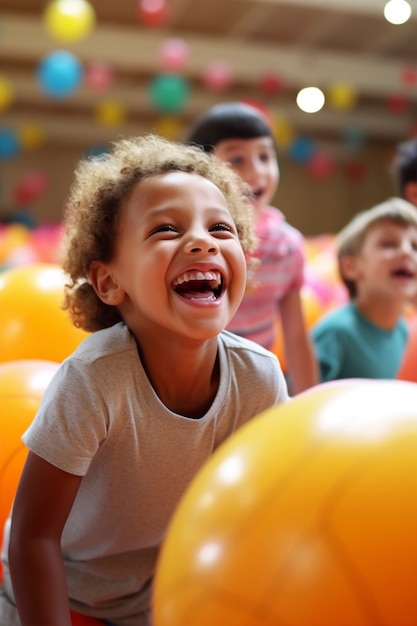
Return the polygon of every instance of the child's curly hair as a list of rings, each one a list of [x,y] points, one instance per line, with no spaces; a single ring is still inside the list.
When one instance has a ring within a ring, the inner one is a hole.
[[[134,186],[149,177],[173,171],[192,173],[205,177],[218,187],[225,197],[228,207],[236,225],[240,242],[245,253],[250,254],[256,247],[253,211],[250,203],[247,199],[249,190],[229,166],[199,148],[170,141],[155,135],[150,134],[142,137],[125,138],[113,143],[111,152],[95,157],[81,160],[77,165],[66,208],[65,219],[66,236],[63,268],[71,280],[66,284],[64,308],[68,310],[74,325],[88,331],[94,331],[111,326],[122,320],[118,308],[104,303],[99,299],[89,281],[89,271],[92,263],[98,260],[106,262],[112,260],[123,204]]]

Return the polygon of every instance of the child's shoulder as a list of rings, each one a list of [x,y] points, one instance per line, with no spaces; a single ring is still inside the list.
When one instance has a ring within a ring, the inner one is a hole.
[[[352,302],[348,302],[348,303],[329,311],[321,317],[313,327],[312,332],[313,338],[324,332],[329,332],[330,330],[347,331],[358,315]]]
[[[253,361],[277,361],[276,355],[259,344],[253,341],[227,330],[225,330],[220,333],[219,338],[223,345],[225,350],[230,353],[234,353],[242,355],[246,354],[248,358]]]
[[[280,364],[276,355],[259,344],[244,337],[239,336],[225,329],[219,336],[219,341],[221,345],[220,352],[223,352],[223,362],[221,356],[221,361],[229,371],[230,376],[235,380],[238,385],[242,385],[246,388],[249,380],[252,389],[252,385],[259,391],[262,389],[272,389],[278,387],[282,391],[285,386],[284,380]]]
[[[287,238],[301,245],[304,239],[302,233],[295,227],[288,223],[285,216],[278,208],[271,206],[266,206],[257,218],[256,223],[257,232],[260,235],[278,236]]]
[[[128,351],[135,347],[133,336],[127,327],[122,321],[110,327],[96,331],[84,339],[78,347],[72,354],[70,358],[79,359],[85,361],[96,361],[103,358],[113,356]]]

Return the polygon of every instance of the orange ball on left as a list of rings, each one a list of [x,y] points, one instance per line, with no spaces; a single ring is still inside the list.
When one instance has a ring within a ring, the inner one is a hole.
[[[60,362],[72,353],[88,333],[73,326],[67,311],[62,310],[66,277],[59,265],[43,263],[35,263],[30,265],[11,268],[0,274],[0,363],[20,359],[43,359]]]
[[[27,454],[27,449],[21,440],[22,435],[31,423],[38,409],[45,390],[60,364],[45,360],[28,359],[0,363],[0,541],[2,541],[4,524],[10,511],[20,476]],[[2,570],[0,565],[0,582],[2,577]]]

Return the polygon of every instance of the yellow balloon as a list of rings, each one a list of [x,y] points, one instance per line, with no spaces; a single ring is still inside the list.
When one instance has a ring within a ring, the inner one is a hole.
[[[0,76],[0,111],[3,111],[10,107],[14,99],[14,95],[12,85],[10,81],[4,76]]]
[[[160,135],[170,139],[177,140],[180,138],[181,128],[181,124],[178,119],[166,117],[162,117],[157,121],[155,130]]]
[[[395,626],[416,624],[417,538],[417,384],[403,381],[345,380],[320,385],[296,397],[288,403],[268,410],[243,427],[222,444],[193,480],[174,514],[161,551],[154,584],[154,626],[278,626],[376,626]]]
[[[43,18],[45,27],[47,31],[53,38],[63,42],[73,42],[81,40],[88,36],[94,27],[96,19],[95,11],[91,4],[86,0],[52,0],[46,7]]]
[[[2,230],[0,232],[0,266],[7,261],[11,252],[15,249],[29,242],[30,238],[30,232],[26,226],[18,223],[13,223],[8,225]]]
[[[335,108],[339,109],[348,110],[354,107],[356,103],[357,99],[357,93],[355,89],[351,86],[347,84],[343,83],[338,83],[331,85],[328,91],[328,100],[331,105]]]
[[[104,100],[96,107],[95,112],[95,116],[98,123],[104,126],[111,127],[115,127],[121,125],[125,121],[126,115],[126,111],[124,107],[119,103],[111,100]]]
[[[23,124],[18,130],[18,134],[21,144],[25,149],[30,150],[36,149],[42,145],[44,138],[44,132],[40,127],[35,124]]]
[[[293,127],[288,119],[282,116],[273,116],[273,130],[274,136],[280,148],[285,148],[291,145],[294,140],[295,132]]]

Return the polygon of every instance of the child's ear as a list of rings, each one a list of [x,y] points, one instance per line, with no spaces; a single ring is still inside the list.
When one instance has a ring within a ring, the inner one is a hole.
[[[353,281],[357,280],[358,275],[357,260],[356,256],[352,255],[347,255],[340,258],[339,263],[340,271],[344,278],[348,280]]]
[[[89,279],[94,290],[99,298],[106,304],[112,306],[118,306],[123,300],[125,295],[123,289],[118,284],[107,265],[97,261],[92,263],[89,273]]]
[[[404,188],[404,197],[407,201],[416,206],[417,206],[417,182],[407,182]]]

